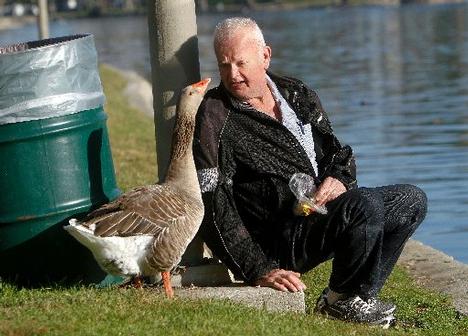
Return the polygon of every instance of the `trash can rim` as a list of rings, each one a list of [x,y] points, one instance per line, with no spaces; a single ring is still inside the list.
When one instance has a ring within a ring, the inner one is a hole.
[[[42,50],[47,48],[56,47],[69,42],[80,40],[80,39],[93,38],[93,34],[85,33],[81,34],[68,35],[50,38],[41,40],[37,40],[17,43],[4,46],[0,46],[0,57],[4,55],[11,55]]]

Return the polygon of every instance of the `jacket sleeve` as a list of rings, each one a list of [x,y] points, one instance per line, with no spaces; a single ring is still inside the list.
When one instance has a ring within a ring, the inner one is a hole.
[[[218,162],[220,137],[226,117],[223,117],[222,107],[204,101],[198,112],[194,140],[194,157],[202,193],[205,210],[204,218],[199,231],[202,238],[215,255],[239,278],[251,283],[271,270],[279,267],[277,263],[266,256],[259,245],[253,238],[245,226],[237,210],[233,192],[232,177],[235,172],[235,162],[232,155],[233,148],[227,145],[223,147],[223,169],[220,168]]]
[[[329,177],[327,176],[333,177],[343,183],[347,190],[357,188],[356,171],[355,160],[353,154],[352,148],[347,145],[338,149],[337,149],[333,155],[332,161],[329,167],[324,174],[324,178]]]
[[[331,124],[327,115],[323,108],[319,98],[315,91],[308,89],[308,96],[313,105],[314,110],[314,114],[317,120],[317,126],[324,136],[324,147],[328,149],[328,153],[324,153],[324,156],[327,163],[324,170],[319,178],[323,181],[328,176],[333,177],[343,183],[347,190],[352,189],[357,187],[356,172],[356,167],[355,160],[352,148],[348,145],[342,146],[337,138],[334,134]]]

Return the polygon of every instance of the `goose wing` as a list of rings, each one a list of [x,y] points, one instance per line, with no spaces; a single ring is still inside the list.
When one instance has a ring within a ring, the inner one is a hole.
[[[157,236],[167,229],[176,222],[185,220],[186,214],[186,205],[182,198],[168,187],[164,185],[155,185],[151,186],[137,188],[123,195],[114,201],[92,212],[86,217],[84,225],[88,227],[95,226],[94,235],[103,237],[116,236],[151,235]]]

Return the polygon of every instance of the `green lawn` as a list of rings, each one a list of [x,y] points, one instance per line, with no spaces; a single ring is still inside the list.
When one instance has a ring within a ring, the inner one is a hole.
[[[382,297],[398,304],[398,324],[396,328],[385,331],[378,328],[327,320],[309,312],[305,315],[269,313],[241,306],[225,301],[189,301],[180,299],[168,300],[157,289],[127,289],[111,288],[99,289],[91,287],[20,289],[13,285],[0,282],[0,335],[226,335],[377,335],[468,335],[468,318],[460,316],[452,309],[448,298],[417,287],[402,269],[397,269],[392,275],[382,293]],[[152,183],[155,178],[155,156],[154,133],[151,119],[129,108],[123,98],[121,92],[125,85],[124,79],[106,67],[102,67],[101,74],[107,98],[106,110],[109,115],[108,125],[119,187],[125,190],[137,185]],[[308,309],[313,307],[315,299],[326,285],[330,270],[330,264],[326,264],[304,275],[304,280],[307,285],[306,302]]]

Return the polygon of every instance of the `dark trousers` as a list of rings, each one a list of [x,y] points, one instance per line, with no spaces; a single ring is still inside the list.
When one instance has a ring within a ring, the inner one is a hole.
[[[300,220],[289,233],[290,251],[282,254],[286,259],[281,260],[282,266],[303,273],[313,268],[328,259],[333,258],[332,271],[329,284],[329,288],[339,293],[356,294],[365,298],[377,295],[394,267],[407,241],[425,217],[427,206],[427,200],[423,191],[413,185],[394,185],[375,188],[360,188],[348,191],[327,204],[328,215],[313,214]]]

